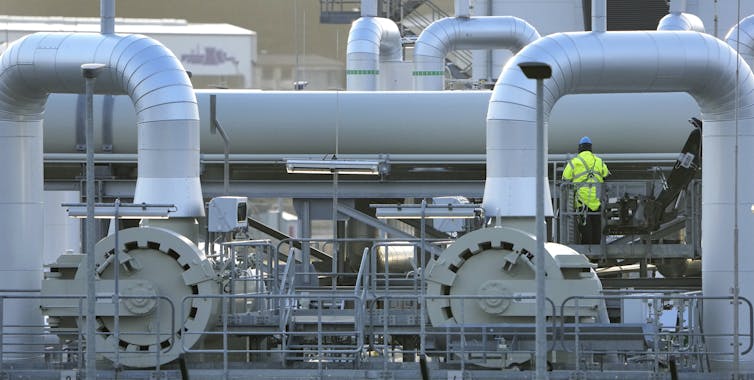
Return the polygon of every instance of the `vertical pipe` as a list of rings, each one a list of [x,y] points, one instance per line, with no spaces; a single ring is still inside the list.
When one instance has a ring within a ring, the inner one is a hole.
[[[100,6],[101,28],[101,34],[114,34],[114,28],[115,6],[115,0],[100,0]]]
[[[332,231],[333,235],[332,256],[333,254],[331,268],[333,276],[332,275],[331,286],[332,290],[335,291],[337,286],[339,263],[341,260],[339,253],[338,230],[338,171],[334,170],[332,174],[333,187],[332,210],[332,224],[333,222]],[[308,262],[303,264],[308,265]]]
[[[299,216],[301,225],[302,253],[301,259],[303,263],[309,263],[310,261],[311,230],[310,205],[310,200],[307,199],[303,201],[301,209],[301,215]],[[309,284],[309,276],[304,276],[304,280],[306,284]],[[296,268],[287,268],[290,274]],[[294,265],[295,261],[293,261]]]
[[[426,273],[425,269],[427,263],[425,246],[426,220],[426,199],[422,198],[421,205],[420,234],[420,243],[421,273],[421,284],[426,284]],[[420,358],[426,358],[426,288],[428,287],[422,285],[420,288],[420,297],[419,304],[421,309],[420,312]]]
[[[113,121],[114,99],[114,95],[106,95],[103,97],[102,110],[102,151],[107,152],[113,152]]]
[[[454,6],[455,10],[455,16],[458,17],[466,18],[470,17],[470,13],[469,0],[455,0]]]
[[[361,0],[361,17],[378,17],[378,0]]]
[[[224,195],[229,195],[229,162],[230,146],[228,135],[227,135],[217,119],[216,112],[216,95],[212,94],[210,97],[210,128],[211,134],[219,133],[223,141],[224,147],[223,177],[223,187]]]
[[[86,379],[91,380],[96,380],[96,358],[95,335],[95,260],[94,256],[95,238],[94,199],[95,195],[94,186],[94,144],[93,121],[93,103],[94,81],[97,74],[95,66],[85,64],[81,67],[85,82],[86,108],[86,123],[85,127],[86,145],[86,235],[87,291],[86,330]]]
[[[119,237],[120,221],[119,210],[121,203],[119,198],[116,198],[114,202],[114,215],[113,219],[114,227],[114,265],[113,269],[114,275],[114,291],[113,295],[114,315],[114,345],[115,357],[114,368],[119,371],[120,367],[120,358],[119,354],[121,350],[119,345],[120,341],[119,321],[120,323],[119,308],[120,297],[119,290],[119,277],[120,265],[119,252],[120,248],[119,243]]]
[[[536,79],[537,87],[536,93],[537,103],[536,116],[537,120],[536,179],[536,237],[537,241],[536,266],[536,304],[537,308],[535,333],[536,337],[536,347],[535,351],[536,357],[536,379],[547,379],[546,367],[547,347],[545,328],[545,272],[544,257],[545,253],[544,244],[545,236],[544,209],[545,195],[544,191],[545,177],[545,156],[544,143],[543,88],[543,78]]]
[[[86,147],[85,136],[85,111],[86,101],[85,96],[79,94],[77,97],[76,110],[75,135],[75,149],[77,152],[81,152],[85,151]]]
[[[483,81],[488,82],[492,81],[493,76],[491,72],[492,61],[491,60],[491,55],[492,51],[486,49],[484,50],[472,50],[472,79],[476,81]],[[473,7],[473,16],[487,16],[491,15],[491,5],[490,0],[476,0]]]
[[[686,11],[687,1],[685,0],[671,0],[669,3],[669,13],[682,13]]]
[[[592,32],[604,32],[607,30],[606,23],[606,0],[592,0],[592,13],[591,17],[592,21]]]

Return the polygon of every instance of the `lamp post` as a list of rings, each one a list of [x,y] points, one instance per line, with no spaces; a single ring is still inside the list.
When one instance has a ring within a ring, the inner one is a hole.
[[[94,143],[93,120],[93,103],[94,83],[97,76],[105,66],[104,64],[90,63],[81,65],[82,74],[85,79],[86,111],[86,127],[85,131],[86,141],[86,207],[87,211],[86,230],[87,280],[86,340],[86,379],[91,380],[96,380],[96,358],[95,335],[95,260],[94,256],[95,236],[94,199],[95,195],[94,188]]]
[[[536,237],[537,241],[536,262],[536,319],[535,336],[536,344],[535,351],[536,379],[540,380],[547,379],[547,369],[546,365],[547,353],[547,346],[545,324],[546,317],[545,312],[545,282],[544,251],[545,229],[544,212],[545,160],[544,141],[543,98],[543,80],[551,77],[552,70],[548,64],[541,62],[523,62],[518,64],[527,78],[536,80],[536,98],[537,102],[536,113],[537,130],[536,159]]]

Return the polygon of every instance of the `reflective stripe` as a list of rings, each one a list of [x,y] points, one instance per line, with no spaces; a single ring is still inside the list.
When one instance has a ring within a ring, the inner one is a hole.
[[[607,168],[599,157],[590,152],[582,152],[576,156],[579,161],[576,161],[574,157],[569,160],[563,175],[564,180],[570,180],[573,184],[575,205],[579,207],[583,206],[592,211],[598,210],[601,204],[597,183],[605,182],[603,172],[607,174],[609,173]],[[584,168],[578,173],[575,172],[579,163]],[[590,167],[586,158],[589,156],[593,160]]]
[[[577,174],[573,174],[572,180],[575,182],[579,178],[585,175],[589,176],[590,174],[594,178],[598,180],[599,182],[603,182],[605,180],[599,172],[595,172],[594,169],[596,165],[598,159],[595,157],[591,168],[589,168],[586,162],[582,156],[578,155],[576,157],[581,161],[583,165],[586,170]],[[569,163],[574,171],[575,168],[570,160]],[[586,180],[581,182],[587,182]]]

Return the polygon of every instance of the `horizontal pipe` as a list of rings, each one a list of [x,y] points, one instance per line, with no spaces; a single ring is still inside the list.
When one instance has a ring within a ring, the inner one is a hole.
[[[398,154],[387,157],[389,163],[401,165],[412,164],[476,164],[485,162],[485,154],[426,155],[418,154]],[[606,153],[599,156],[609,163],[640,163],[644,162],[671,163],[677,161],[678,153]],[[310,155],[251,154],[229,154],[229,162],[236,164],[282,164],[288,159],[321,159]],[[45,163],[80,163],[85,161],[86,155],[82,153],[44,153],[44,159]],[[103,153],[94,155],[95,163],[137,163],[137,154],[111,154]],[[225,158],[224,154],[201,154],[200,159],[201,163],[212,164],[222,164]],[[384,158],[377,155],[344,154],[337,157],[346,160],[378,160]],[[571,154],[551,154],[547,156],[549,162],[554,163],[564,162],[574,156]]]
[[[432,155],[485,154],[485,125],[491,91],[367,92],[263,91],[243,90],[196,90],[202,124],[200,128],[201,154],[223,154],[223,140],[209,132],[209,96],[217,94],[217,116],[231,139],[240,143],[234,145],[233,154],[325,155],[335,151],[335,124],[338,119],[339,154],[413,154]],[[700,117],[698,104],[688,95],[683,93],[657,94],[636,94],[568,95],[557,102],[550,115],[549,151],[552,155],[577,152],[578,136],[589,135],[593,140],[596,153],[666,153],[679,152],[691,128],[687,121],[691,117]],[[44,128],[44,153],[77,153],[75,133],[77,95],[53,94],[48,98]],[[115,96],[112,109],[114,153],[135,153],[137,149],[136,117],[132,103],[127,96]],[[95,98],[95,130],[100,132],[104,106],[103,96]]]

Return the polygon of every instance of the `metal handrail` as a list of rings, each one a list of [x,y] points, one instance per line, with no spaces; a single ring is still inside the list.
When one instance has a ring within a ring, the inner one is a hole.
[[[579,300],[605,300],[609,299],[630,300],[642,300],[653,301],[654,313],[657,313],[663,302],[672,301],[684,301],[690,304],[701,301],[722,300],[733,302],[734,297],[706,297],[699,294],[671,295],[656,293],[642,295],[613,295],[591,296],[572,296],[565,299],[561,305],[561,315],[569,302],[578,305]],[[664,326],[660,324],[658,315],[644,326],[652,328],[649,335],[644,329],[641,333],[641,338],[647,340],[647,336],[651,336],[653,360],[655,368],[659,368],[659,355],[672,354],[680,350],[680,348],[675,351],[663,351],[659,345],[662,338],[668,336],[688,337],[702,339],[712,336],[725,337],[733,337],[735,333],[714,334],[695,332],[697,326],[692,324],[694,314],[690,314],[688,330],[680,330],[674,333],[665,331]],[[579,340],[584,338],[582,329],[590,324],[580,323],[577,317],[571,325],[575,331],[570,335],[566,333],[566,322],[561,323],[561,347],[568,352],[575,352],[576,356],[577,370],[579,365],[581,354],[607,353],[602,351],[586,350],[581,347]],[[748,306],[748,323],[749,331],[745,336],[749,341],[747,346],[739,355],[744,355],[750,352],[754,343],[754,310],[750,301],[742,296],[738,298]],[[732,354],[735,352],[711,352],[701,347],[695,351],[692,346],[683,352],[687,354],[705,355],[714,354]],[[590,332],[588,336],[614,336],[622,334],[611,330],[610,333]],[[566,335],[574,337],[574,349],[570,351],[565,343]],[[636,334],[624,333],[623,336],[631,336]],[[703,322],[699,320],[695,322],[699,325]],[[642,353],[644,351],[638,351],[634,354]]]
[[[5,354],[20,353],[27,354],[34,353],[38,351],[5,351],[5,340],[9,335],[16,336],[30,336],[43,335],[55,332],[77,333],[78,339],[77,345],[78,351],[78,368],[82,371],[84,353],[82,349],[85,326],[82,320],[85,316],[84,303],[87,299],[87,295],[0,295],[0,369],[2,367]],[[2,312],[5,307],[6,300],[17,300],[15,299],[38,300],[78,300],[78,313],[75,317],[78,321],[76,328],[62,330],[45,325],[9,325],[5,323]],[[175,341],[176,331],[175,306],[170,298],[158,295],[150,296],[135,296],[121,295],[119,299],[153,299],[167,302],[170,309],[170,326],[169,341]],[[160,338],[163,334],[159,329],[159,323],[156,331],[128,331],[133,335],[155,335],[158,348]],[[6,328],[38,328],[42,330],[42,334],[35,332],[27,332],[8,334]],[[106,350],[101,347],[97,347],[97,354],[113,354],[117,352],[124,353],[116,348]],[[38,354],[53,353],[69,353],[65,350],[48,350],[43,347]],[[112,300],[112,295],[98,295],[96,299]],[[154,353],[157,364],[156,368],[159,368],[159,361],[160,349]],[[44,346],[41,342],[22,345],[29,347]],[[103,332],[96,332],[95,335],[103,335]]]
[[[364,248],[362,255],[362,257],[356,279],[354,290],[354,296],[358,296],[360,291],[362,287],[362,281],[366,282],[368,274],[366,276],[365,273],[368,270],[366,266],[367,264],[367,260],[369,256],[368,254],[370,250],[369,248]],[[366,286],[364,286],[362,291],[366,291]]]

